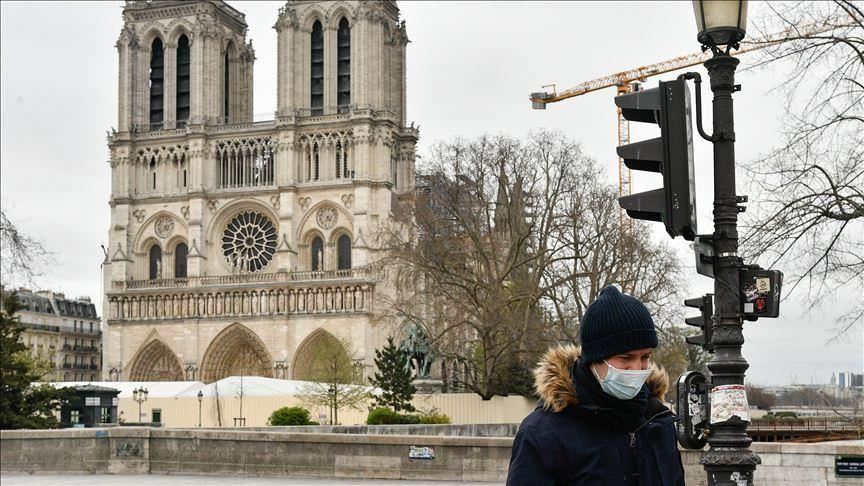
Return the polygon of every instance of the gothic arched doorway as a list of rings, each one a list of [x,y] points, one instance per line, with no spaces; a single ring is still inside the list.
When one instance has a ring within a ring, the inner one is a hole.
[[[353,369],[353,362],[343,343],[329,332],[319,329],[308,336],[299,347],[295,355],[293,369],[293,379],[307,381],[324,381],[341,380],[338,382],[351,382],[355,381],[356,370]]]
[[[185,380],[181,362],[170,348],[159,339],[152,339],[139,350],[129,366],[128,381],[181,381]]]
[[[229,376],[254,376],[273,377],[273,370],[272,359],[264,344],[256,334],[246,327],[238,323],[234,323],[226,328],[215,337],[208,347],[202,360],[200,379],[205,383],[210,383]]]

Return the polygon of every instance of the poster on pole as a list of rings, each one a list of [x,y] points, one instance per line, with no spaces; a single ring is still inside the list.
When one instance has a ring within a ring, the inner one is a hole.
[[[723,385],[714,387],[711,391],[711,395],[710,399],[711,405],[711,424],[721,423],[730,420],[733,416],[737,416],[743,421],[750,421],[750,411],[746,395],[745,385]]]

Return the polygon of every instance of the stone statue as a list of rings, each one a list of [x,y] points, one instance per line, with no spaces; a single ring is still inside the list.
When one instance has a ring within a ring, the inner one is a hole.
[[[408,334],[407,338],[402,341],[400,345],[400,350],[406,354],[408,358],[407,366],[411,369],[415,370],[415,378],[422,379],[428,378],[431,366],[435,358],[433,353],[426,333],[421,326],[415,323],[406,324]]]

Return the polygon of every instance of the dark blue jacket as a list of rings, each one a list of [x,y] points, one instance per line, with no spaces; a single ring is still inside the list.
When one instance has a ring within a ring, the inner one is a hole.
[[[553,349],[545,356],[537,373],[537,388],[542,404],[523,421],[514,441],[507,484],[515,486],[536,485],[677,486],[684,485],[684,475],[676,440],[675,424],[677,417],[657,399],[668,390],[668,376],[661,370],[654,370],[645,385],[654,394],[648,399],[644,420],[629,429],[614,421],[615,415],[607,409],[588,403],[580,403],[579,394],[573,384],[571,369],[579,356],[579,347],[570,346]]]

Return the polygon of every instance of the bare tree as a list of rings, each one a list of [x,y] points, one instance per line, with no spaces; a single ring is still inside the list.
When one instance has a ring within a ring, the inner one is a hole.
[[[458,363],[468,370],[447,378],[485,398],[512,393],[530,394],[532,380],[529,372],[541,352],[556,341],[578,341],[578,324],[583,312],[604,286],[614,283],[650,302],[661,315],[677,297],[675,273],[679,271],[677,261],[667,247],[650,244],[646,231],[621,231],[615,191],[601,183],[598,166],[581,152],[580,146],[559,132],[542,130],[532,133],[524,143],[508,137],[482,137],[470,141],[460,140],[436,145],[421,177],[416,203],[406,218],[412,228],[389,231],[383,241],[387,250],[386,267],[395,283],[396,293],[386,302],[390,316],[419,324],[425,329],[437,355],[445,361]]]
[[[328,408],[330,415],[330,424],[335,425],[339,424],[338,414],[340,409],[349,408],[360,410],[368,403],[370,397],[368,388],[362,385],[362,379],[354,361],[355,354],[352,343],[346,339],[324,339],[317,342],[315,347],[310,354],[312,361],[308,366],[311,381],[301,386],[299,397],[304,403],[311,407],[319,406]]]
[[[788,29],[790,33],[784,42],[762,49],[756,68],[788,69],[781,87],[788,99],[782,144],[759,159],[747,162],[743,165],[760,201],[746,217],[741,247],[748,255],[772,267],[782,268],[787,273],[787,296],[800,287],[813,305],[843,288],[853,289],[859,297],[864,269],[864,240],[861,236],[864,225],[864,9],[861,1],[835,0],[831,2],[768,2],[760,4],[762,14],[757,17],[757,30],[763,33]],[[839,318],[838,338],[864,320],[864,301],[860,300],[851,312]],[[830,30],[817,34],[808,34],[798,30],[802,25],[825,24]]]
[[[32,283],[34,278],[42,274],[42,267],[52,261],[52,255],[47,249],[42,242],[22,232],[18,228],[9,218],[5,210],[0,209],[0,268],[2,268],[2,280],[4,284],[12,284],[19,279],[27,283]]]

